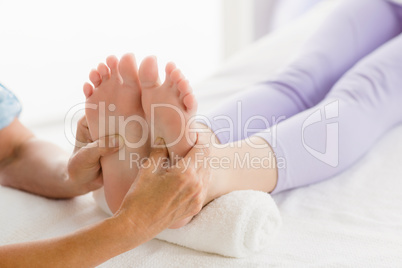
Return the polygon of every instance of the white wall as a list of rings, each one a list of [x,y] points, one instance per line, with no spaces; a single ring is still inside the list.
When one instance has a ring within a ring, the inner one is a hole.
[[[323,0],[223,0],[224,36],[224,54],[225,58],[229,57],[265,35],[284,26],[307,11],[317,3]]]
[[[74,104],[84,101],[82,90],[83,83],[88,80],[88,72],[112,53],[119,56],[127,52],[134,52],[139,60],[150,53],[158,56],[161,68],[170,60],[174,60],[193,84],[211,74],[220,63],[222,50],[221,1],[211,0],[194,1],[180,0],[122,0],[116,1],[94,0],[79,0],[57,1],[53,0],[19,1],[0,1],[0,81],[17,94],[25,108],[20,120],[30,127],[35,127],[53,122],[62,122],[65,113]]]
[[[224,52],[225,58],[229,57],[264,35],[269,31],[273,8],[276,4],[276,0],[224,0],[223,14],[224,22]]]
[[[275,11],[272,18],[270,29],[271,31],[276,30],[284,26],[304,13],[314,6],[314,5],[323,0],[276,0]]]
[[[64,136],[63,122],[66,112],[77,103],[83,102],[82,85],[87,81],[89,71],[111,54],[119,56],[127,52],[134,52],[139,62],[145,55],[154,54],[158,56],[161,70],[169,60],[174,60],[194,85],[214,72],[224,59],[245,47],[274,28],[279,27],[320,0],[136,0],[119,0],[115,1],[97,0],[38,0],[34,1],[26,0],[0,0],[0,82],[15,92],[23,104],[24,110],[20,120],[43,138],[59,143]]]

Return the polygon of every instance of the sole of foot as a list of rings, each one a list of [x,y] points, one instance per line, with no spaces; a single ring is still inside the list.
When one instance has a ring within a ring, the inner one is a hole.
[[[165,70],[166,74],[165,80],[161,85],[159,77],[157,62],[155,57],[151,56],[144,59],[139,68],[139,78],[142,89],[142,103],[147,121],[151,129],[151,141],[153,141],[158,137],[164,138],[172,163],[175,163],[179,157],[184,157],[193,146],[196,140],[196,133],[190,131],[193,124],[192,122],[197,110],[197,102],[188,81],[184,77],[180,70],[172,63],[168,63]]]
[[[125,141],[125,146],[118,153],[104,157],[101,160],[106,199],[110,209],[114,213],[119,208],[124,197],[134,180],[138,171],[139,166],[132,163],[133,154],[138,160],[149,155],[148,127],[145,120],[145,116],[141,100],[141,87],[138,76],[138,69],[136,65],[135,59],[132,54],[126,54],[119,60],[113,56],[107,58],[107,65],[101,63],[96,70],[92,70],[89,76],[93,86],[88,83],[84,85],[84,93],[86,97],[86,116],[91,136],[93,140],[106,136],[116,134],[120,135]]]

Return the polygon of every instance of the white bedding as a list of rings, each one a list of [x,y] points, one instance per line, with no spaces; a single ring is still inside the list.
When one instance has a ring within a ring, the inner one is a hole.
[[[283,226],[276,240],[265,250],[259,254],[245,259],[234,259],[199,252],[157,240],[153,240],[131,251],[110,260],[100,267],[219,267],[316,266],[336,267],[340,266],[361,267],[402,267],[402,169],[402,126],[398,126],[381,140],[365,157],[349,170],[334,178],[321,183],[282,193],[273,196],[282,214]],[[95,204],[90,195],[85,196],[66,201],[53,201],[0,186],[0,244],[19,242],[65,234],[107,217]],[[288,59],[334,5],[334,1],[325,1],[299,21],[260,42],[235,58],[224,67],[222,71],[197,87],[202,110],[206,110],[228,94],[251,84],[267,78]]]

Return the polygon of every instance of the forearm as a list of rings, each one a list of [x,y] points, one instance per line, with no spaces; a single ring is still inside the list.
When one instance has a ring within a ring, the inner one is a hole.
[[[93,267],[98,265],[113,257],[132,249],[150,239],[143,236],[143,230],[135,229],[132,223],[116,218],[110,218],[101,222],[71,234],[63,237],[6,246],[0,247],[0,261],[3,267]]]
[[[2,185],[33,193],[39,195],[52,198],[68,198],[88,192],[83,185],[77,185],[69,180],[67,172],[68,154],[55,145],[32,137],[30,137],[19,146],[11,156],[3,161],[0,170],[0,181]]]
[[[0,184],[44,196],[54,198],[66,198],[71,197],[88,192],[84,186],[74,184],[69,179],[67,175],[67,165],[69,157],[65,152],[55,145],[35,138],[33,134],[23,125],[16,118],[10,125],[5,128],[0,130]]]

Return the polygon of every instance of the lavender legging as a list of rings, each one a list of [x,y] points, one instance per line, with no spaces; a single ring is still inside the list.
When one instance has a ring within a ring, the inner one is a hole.
[[[272,146],[278,161],[278,183],[273,193],[321,181],[343,171],[363,156],[382,135],[402,121],[402,6],[383,0],[345,0],[335,9],[315,34],[306,42],[298,56],[272,79],[264,83],[252,87],[233,97],[208,116],[212,124],[212,129],[217,135],[222,144],[243,139],[254,134],[263,138]],[[254,128],[254,132],[242,133],[223,131],[231,126],[222,116],[230,117],[235,129]],[[279,122],[282,116],[287,118]],[[241,114],[242,121],[237,117]]]

